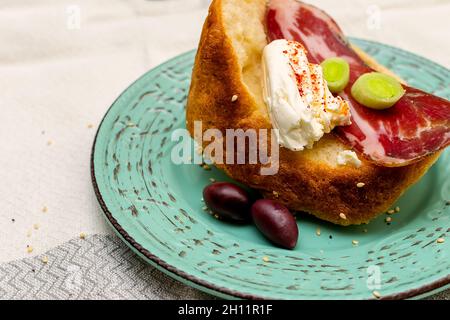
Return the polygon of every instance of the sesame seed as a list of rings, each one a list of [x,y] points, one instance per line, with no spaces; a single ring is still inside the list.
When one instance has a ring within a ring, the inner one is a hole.
[[[232,102],[234,102],[238,100],[238,95],[233,95],[231,99]]]
[[[47,146],[49,146],[53,144],[53,141],[52,140],[48,140],[47,142]]]
[[[208,209],[208,207],[207,206],[203,206],[202,209],[202,210],[207,211]]]
[[[398,212],[396,213],[400,212],[400,207],[396,206],[398,207],[395,207],[395,212]]]
[[[36,231],[37,230],[39,229],[39,224],[34,224],[33,227]]]
[[[32,253],[33,251],[33,247],[29,245],[27,245],[27,253]]]
[[[273,195],[277,198],[279,197],[279,193],[277,191],[273,191]]]
[[[264,262],[269,262],[269,258],[266,256],[265,256],[262,258]]]
[[[82,238],[84,240],[86,238],[86,234],[82,232],[82,234],[81,232],[79,236],[81,240]]]
[[[345,214],[344,213],[340,213],[339,216],[341,219],[346,220],[347,218]]]
[[[209,182],[215,182],[217,181],[213,178],[208,179],[211,181]]]
[[[352,244],[356,246],[359,244],[359,241],[355,240],[352,240]]]
[[[366,233],[369,231],[367,229],[363,229],[363,232]]]
[[[219,215],[217,213],[216,215],[215,213],[214,218],[219,219]]]
[[[128,122],[126,125],[128,126],[126,127],[135,127],[136,125],[136,124],[132,122]]]
[[[93,128],[93,124],[88,124],[87,127],[89,129]]]
[[[388,217],[384,220],[388,223],[392,222],[392,218],[390,217]]]
[[[319,228],[317,228],[316,233],[317,236],[320,236],[321,234],[321,229]]]
[[[204,202],[204,198],[201,198],[200,201],[203,202]]]
[[[49,210],[48,209],[45,205],[42,209],[42,212],[45,213]]]
[[[373,291],[372,293],[375,298],[380,299],[381,298],[381,294],[377,291]]]
[[[27,237],[31,237],[32,234],[31,230],[28,230],[26,235]]]
[[[437,243],[441,244],[445,242],[445,239],[443,238],[438,238],[437,241]]]
[[[43,256],[41,261],[45,264],[49,263],[48,262],[48,257],[47,256]]]
[[[355,185],[359,188],[361,188],[365,186],[365,183],[361,182],[360,182]]]
[[[207,164],[203,164],[202,166],[204,170],[209,171],[211,170],[210,166]]]
[[[388,209],[387,214],[390,214],[391,215],[395,213],[395,210],[391,210],[393,209],[389,210]]]

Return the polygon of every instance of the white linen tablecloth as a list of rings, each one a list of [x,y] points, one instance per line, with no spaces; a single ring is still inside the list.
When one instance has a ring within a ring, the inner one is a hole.
[[[129,84],[151,68],[174,56],[196,47],[210,0],[0,0],[0,36],[3,44],[0,48],[0,138],[0,249],[0,298],[203,298],[208,296],[174,281],[141,262],[113,235],[103,218],[91,186],[89,161],[92,142],[98,125],[109,106]],[[384,42],[419,54],[450,68],[450,0],[340,0],[311,0],[332,14],[348,35]],[[438,297],[449,299],[448,292]],[[80,239],[80,234],[86,234],[86,239]]]

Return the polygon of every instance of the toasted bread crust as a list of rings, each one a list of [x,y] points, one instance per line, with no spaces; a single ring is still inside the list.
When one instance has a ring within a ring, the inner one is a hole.
[[[385,212],[410,186],[419,180],[439,157],[439,153],[431,155],[417,163],[403,167],[391,168],[377,166],[365,160],[360,168],[345,166],[337,166],[327,161],[318,160],[316,155],[330,150],[349,149],[332,134],[324,136],[310,151],[294,152],[284,148],[280,149],[278,174],[265,176],[260,175],[260,165],[216,164],[218,168],[223,170],[231,177],[236,180],[261,191],[264,197],[274,199],[284,204],[292,210],[308,212],[321,219],[340,225],[365,224],[381,213]],[[225,129],[271,129],[271,124],[265,106],[261,106],[260,97],[255,97],[243,80],[242,67],[224,23],[223,4],[226,0],[214,0],[210,7],[209,14],[204,25],[194,67],[187,107],[187,127],[192,136],[194,135],[194,121],[202,121],[203,131],[212,128],[220,129],[225,135]],[[358,54],[374,68],[372,59],[358,50]],[[356,187],[359,182],[365,183],[364,187]],[[233,94],[238,96],[237,101],[232,101]],[[342,219],[341,213],[345,213],[346,219]]]

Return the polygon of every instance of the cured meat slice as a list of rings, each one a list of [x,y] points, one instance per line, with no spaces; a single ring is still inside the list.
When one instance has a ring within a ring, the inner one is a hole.
[[[450,101],[408,86],[404,86],[406,93],[394,106],[386,110],[375,110],[367,108],[354,100],[351,95],[351,87],[358,77],[365,73],[375,71],[368,67],[351,47],[343,33],[335,21],[323,11],[311,5],[293,0],[271,0],[268,7],[267,16],[267,28],[269,40],[283,39],[300,41],[308,51],[309,62],[318,64],[327,58],[339,56],[349,61],[351,71],[349,83],[340,96],[349,101],[352,118],[352,125],[339,127],[334,131],[342,140],[369,160],[379,165],[386,166],[403,166],[418,161],[428,155],[443,149],[450,144]]]

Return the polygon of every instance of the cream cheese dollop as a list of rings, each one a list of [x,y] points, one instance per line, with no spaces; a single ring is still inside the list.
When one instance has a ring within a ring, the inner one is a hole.
[[[361,167],[362,162],[360,160],[355,152],[350,150],[345,150],[340,152],[339,152],[337,156],[337,161],[338,165],[343,166],[353,166],[357,168]]]
[[[321,139],[323,135],[338,126],[351,124],[350,117],[350,110],[347,102],[338,96],[334,97],[329,90],[320,65],[309,63],[306,51],[302,45],[298,42],[281,39],[273,41],[264,48],[262,57],[263,75],[263,93],[272,125],[277,130],[276,135],[280,145],[291,150],[300,151],[306,148],[312,148],[314,143]]]

